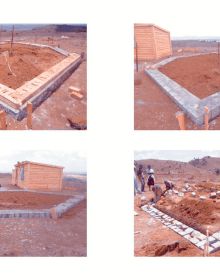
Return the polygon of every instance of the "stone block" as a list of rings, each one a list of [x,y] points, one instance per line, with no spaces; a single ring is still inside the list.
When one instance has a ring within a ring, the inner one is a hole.
[[[197,244],[201,241],[200,240],[194,237],[194,238],[189,239],[190,241],[191,242],[196,245]]]
[[[182,192],[178,192],[178,196],[180,197],[184,197],[184,193]]]
[[[186,235],[187,234],[190,234],[195,230],[189,227],[185,230]]]
[[[212,235],[212,236],[217,239],[220,240],[220,232],[217,232]]]
[[[216,249],[219,248],[220,248],[220,241],[218,241],[213,243],[212,242],[211,246]]]
[[[216,192],[211,192],[209,196],[210,198],[215,199],[217,196]]]

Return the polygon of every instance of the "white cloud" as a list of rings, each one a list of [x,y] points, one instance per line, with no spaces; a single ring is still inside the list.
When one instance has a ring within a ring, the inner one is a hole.
[[[2,132],[2,136],[4,136],[0,138],[0,172],[11,172],[14,165],[19,161],[33,161],[63,166],[64,168],[64,172],[86,172],[86,152],[84,148],[83,150],[84,144],[82,141],[82,136],[78,135],[78,136],[73,133],[67,137],[65,136],[68,134],[58,133],[53,131],[48,133],[46,132],[36,132],[36,131],[25,133],[7,131],[7,133]]]

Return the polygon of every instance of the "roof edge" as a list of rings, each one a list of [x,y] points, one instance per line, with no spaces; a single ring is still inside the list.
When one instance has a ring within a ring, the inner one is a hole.
[[[30,161],[23,161],[18,163],[14,166],[18,167],[20,165],[27,164],[31,164],[43,166],[52,167],[62,169],[64,169],[64,167],[62,166],[53,165],[49,164],[41,163]]]
[[[145,26],[155,27],[155,28],[159,29],[168,33],[169,33],[171,32],[167,30],[158,26],[158,25],[150,23],[136,23],[138,24],[134,24],[134,26],[144,27]]]

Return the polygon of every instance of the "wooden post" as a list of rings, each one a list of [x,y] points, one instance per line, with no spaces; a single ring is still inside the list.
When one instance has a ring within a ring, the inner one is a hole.
[[[220,63],[219,58],[220,60],[220,44],[218,40],[218,67]]]
[[[2,130],[6,130],[7,128],[6,116],[6,112],[4,111],[0,111],[0,129]]]
[[[204,256],[208,257],[209,255],[209,227],[207,227],[206,232],[206,242],[204,246]]]
[[[136,49],[135,47],[136,55],[136,70],[138,73],[138,45],[136,41]]]
[[[28,102],[27,105],[27,127],[28,129],[32,129],[32,115],[33,107],[31,102]]]
[[[205,130],[208,130],[209,128],[209,110],[207,106],[204,107],[205,109],[204,122],[205,126]]]
[[[0,42],[2,38],[2,25],[0,25]]]
[[[178,121],[180,129],[181,130],[185,130],[186,129],[185,126],[185,117],[183,112],[181,111],[180,111],[176,113],[176,117]]]
[[[12,31],[11,40],[11,44],[10,55],[14,54],[12,52],[13,43],[14,39],[14,26],[13,24]]]

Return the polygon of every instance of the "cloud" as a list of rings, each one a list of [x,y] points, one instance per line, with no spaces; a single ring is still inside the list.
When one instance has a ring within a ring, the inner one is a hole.
[[[86,158],[78,153],[76,152],[56,151],[36,150],[26,150],[13,152],[9,151],[8,154],[4,152],[4,155],[0,154],[0,172],[11,172],[15,164],[19,161],[31,161],[62,166],[64,167],[64,172],[70,172],[79,173],[86,172]]]

